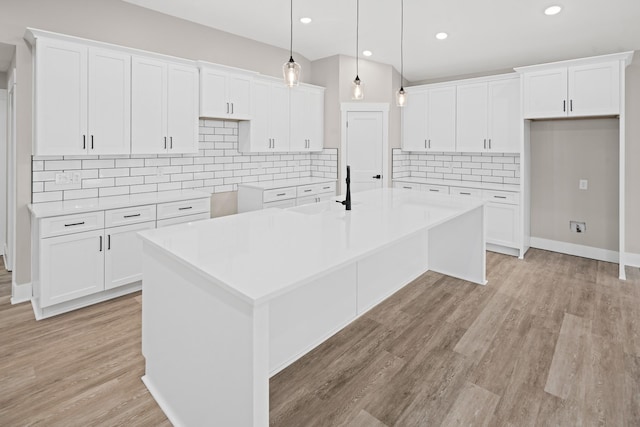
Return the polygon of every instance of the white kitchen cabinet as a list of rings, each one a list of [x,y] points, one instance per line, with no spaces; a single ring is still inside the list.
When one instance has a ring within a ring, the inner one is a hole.
[[[155,221],[116,227],[106,228],[104,232],[105,236],[104,265],[104,289],[110,289],[132,283],[142,279],[142,242],[137,235],[138,231],[155,228]]]
[[[565,61],[563,66],[553,66],[537,69],[541,66],[524,67],[517,69],[523,73],[524,118],[532,119],[541,118],[580,117],[610,115],[617,115],[620,111],[620,60],[609,60],[601,61],[593,60],[586,63],[575,62],[576,65],[570,65],[572,61]]]
[[[324,107],[324,88],[301,85],[290,90],[290,109],[291,117],[290,121],[291,127],[290,151],[321,151],[323,147]]]
[[[40,307],[47,307],[95,293],[104,290],[104,238],[102,229],[41,239],[39,256],[40,262],[40,278],[42,285],[40,292]]]
[[[252,120],[239,123],[239,152],[277,152],[288,151],[290,146],[290,106],[289,93],[290,89],[281,83],[262,80],[255,80],[252,103]]]
[[[132,61],[131,130],[131,152],[135,154],[163,154],[198,153],[198,106],[199,92],[197,67],[167,62],[158,59],[143,57],[133,57]]]
[[[485,151],[500,152],[519,152],[520,130],[520,83],[518,78],[509,78],[492,81],[484,81],[457,85],[456,152],[481,152]]]
[[[492,244],[517,248],[520,242],[519,231],[519,205],[511,204],[488,202],[485,204],[486,222],[486,242]]]
[[[130,55],[114,50],[92,47],[79,43],[37,37],[35,52],[35,120],[36,126],[33,151],[33,155],[130,154]]]
[[[409,91],[409,101],[403,109],[403,134],[402,149],[406,151],[455,151],[456,115],[456,86],[445,86],[413,91]]]
[[[251,102],[252,94],[253,76],[248,74],[226,71],[223,69],[205,65],[200,65],[200,117],[242,120],[247,120],[251,119]]]
[[[303,204],[316,203],[332,199],[336,193],[336,182],[330,180],[326,181],[319,179],[312,178],[312,182],[308,182],[309,178],[298,180],[275,181],[275,183],[266,182],[260,183],[247,183],[238,185],[238,211],[239,213],[272,207],[285,208]]]

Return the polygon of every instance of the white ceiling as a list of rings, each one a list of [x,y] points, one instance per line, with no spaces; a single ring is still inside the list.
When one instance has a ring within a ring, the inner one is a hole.
[[[410,81],[415,81],[499,70],[533,64],[623,51],[640,49],[640,0],[405,0],[405,77]],[[123,0],[131,3],[279,47],[289,49],[289,0]],[[355,56],[356,0],[293,0],[294,28],[293,49],[311,61],[338,54]],[[360,51],[367,49],[373,52],[372,60],[392,65],[400,71],[400,0],[360,0]],[[561,4],[564,10],[556,16],[544,16],[543,9],[552,4]],[[441,31],[449,33],[448,39],[440,41],[433,36]],[[311,17],[314,21],[306,26],[298,21],[303,16]]]

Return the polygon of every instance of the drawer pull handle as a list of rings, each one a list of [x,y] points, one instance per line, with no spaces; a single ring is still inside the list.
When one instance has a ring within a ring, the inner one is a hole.
[[[124,214],[124,218],[129,218],[138,217],[142,214],[138,213],[137,214],[125,215]]]
[[[285,193],[277,193],[276,196],[284,196],[287,194]]]
[[[440,192],[440,190],[436,189],[429,189],[430,192]]]
[[[329,186],[325,186],[327,187],[323,187],[323,189],[328,189],[332,188]]]
[[[177,209],[179,210],[185,210],[192,209],[192,206],[187,206],[189,207],[181,207]]]
[[[467,192],[460,192],[461,195],[471,195],[471,193]]]
[[[506,196],[500,196],[496,195],[493,197],[501,199],[506,199]]]
[[[408,186],[404,186],[401,188],[408,189],[412,189],[412,187]]]
[[[75,223],[65,224],[65,227],[76,226],[80,225],[84,225],[86,223],[83,221],[81,222]]]
[[[307,189],[302,191],[307,192],[313,191],[311,189]]]

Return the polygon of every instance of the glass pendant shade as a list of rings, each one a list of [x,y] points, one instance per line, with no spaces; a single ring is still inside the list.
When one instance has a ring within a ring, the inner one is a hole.
[[[355,100],[360,100],[364,98],[363,84],[362,83],[358,76],[357,75],[354,81],[353,80],[352,91],[352,99]]]
[[[407,99],[407,95],[403,87],[401,87],[396,93],[396,98],[397,106],[399,107],[403,107],[406,105]]]
[[[290,57],[290,60],[283,65],[283,72],[285,83],[288,87],[293,87],[299,85],[299,80],[301,68],[299,64],[294,61],[292,57]]]

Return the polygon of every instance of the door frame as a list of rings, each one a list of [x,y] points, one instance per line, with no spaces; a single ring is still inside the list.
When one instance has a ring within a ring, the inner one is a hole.
[[[3,123],[0,126],[4,131],[0,136],[0,164],[6,167],[0,173],[0,208],[3,212],[0,212],[0,243],[0,254],[4,259],[5,249],[4,245],[7,240],[7,221],[8,199],[7,189],[8,183],[8,162],[7,158],[8,150],[8,135],[9,129],[7,125],[9,120],[8,89],[0,89],[0,120]]]
[[[382,151],[382,181],[382,188],[387,187],[384,182],[388,182],[389,166],[388,154],[389,148],[389,103],[370,103],[348,102],[343,102],[341,105],[341,141],[339,159],[338,179],[340,180],[340,191],[343,195],[346,191],[346,184],[343,178],[343,173],[346,169],[347,135],[347,118],[349,112],[378,112],[382,113]]]
[[[7,92],[7,111],[7,147],[8,149],[6,159],[7,165],[6,218],[6,230],[5,241],[0,244],[6,245],[3,249],[3,255],[6,269],[11,272],[14,266],[16,253],[15,254],[16,206],[15,181],[16,173],[15,167],[16,165],[16,93],[17,86],[16,75],[16,69],[12,68],[8,79]],[[12,296],[15,296],[15,275],[13,275],[12,284]],[[9,256],[7,261],[7,252]]]

